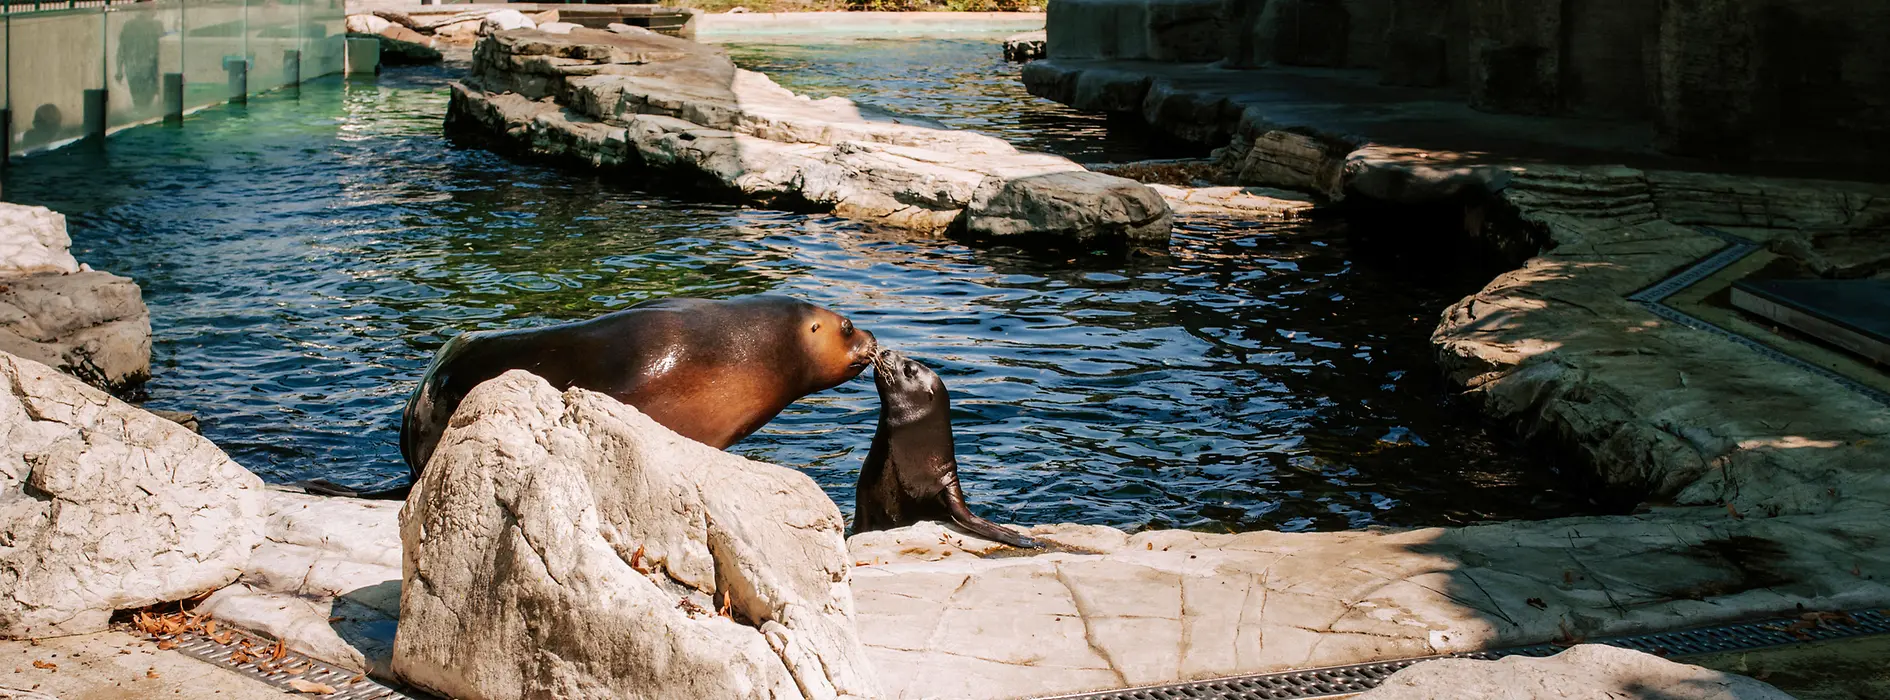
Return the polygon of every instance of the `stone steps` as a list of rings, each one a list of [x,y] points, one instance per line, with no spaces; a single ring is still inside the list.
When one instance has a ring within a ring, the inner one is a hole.
[[[1503,192],[1503,199],[1527,213],[1550,214],[1590,220],[1613,220],[1625,225],[1633,225],[1661,218],[1651,188],[1641,171],[1622,168],[1568,169],[1559,168],[1548,170],[1523,170],[1515,175]]]

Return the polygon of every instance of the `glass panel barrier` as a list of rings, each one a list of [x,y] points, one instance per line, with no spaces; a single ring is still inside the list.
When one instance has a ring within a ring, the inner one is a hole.
[[[182,51],[185,80],[185,104],[187,109],[228,101],[235,96],[232,75],[245,59],[246,19],[243,0],[191,0],[183,11]]]
[[[247,0],[246,7],[247,28],[247,53],[250,58],[248,85],[251,95],[283,87],[291,78],[287,61],[294,56],[290,52],[299,50],[300,40],[297,23],[298,7],[293,0]]]
[[[302,0],[302,14],[304,42],[302,80],[308,80],[316,77],[341,73],[344,69],[345,51],[345,13],[344,0]]]
[[[103,96],[105,65],[103,55],[104,15],[95,9],[64,12],[44,12],[10,17],[7,50],[8,94],[13,109],[11,141],[12,151],[17,153],[47,147],[84,136],[89,125],[102,132],[105,117]]]
[[[113,129],[163,118],[164,99],[162,94],[165,74],[180,72],[182,67],[182,4],[174,0],[164,2],[150,2],[113,7],[106,11],[105,52],[108,104],[108,126]]]

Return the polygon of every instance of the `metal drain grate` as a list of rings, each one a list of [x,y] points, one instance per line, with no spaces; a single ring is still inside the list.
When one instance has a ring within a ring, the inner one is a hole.
[[[1727,242],[1728,246],[1671,277],[1627,297],[1663,319],[1725,338],[1754,351],[1767,358],[1826,378],[1890,408],[1890,394],[1842,374],[1782,352],[1768,345],[1666,305],[1666,298],[1737,262],[1762,247],[1748,239],[1703,226],[1695,226],[1695,230]]]
[[[1353,694],[1370,690],[1398,671],[1422,661],[1445,658],[1492,660],[1514,656],[1543,658],[1564,651],[1564,646],[1543,644],[1500,650],[1472,652],[1246,676],[1080,694],[1057,696],[1045,700],[1290,700]],[[1819,616],[1813,619],[1781,618],[1651,634],[1597,639],[1588,643],[1606,644],[1662,656],[1688,656],[1759,649],[1837,639],[1890,634],[1890,614],[1882,609]]]
[[[175,651],[264,682],[290,693],[299,692],[289,681],[296,680],[326,685],[335,689],[335,693],[309,696],[335,700],[430,700],[430,696],[405,692],[359,674],[290,650],[281,660],[271,660],[257,655],[276,642],[226,627],[226,632],[218,635],[227,641],[221,642],[194,631],[157,636],[175,644]],[[242,655],[252,657],[240,664],[233,659],[246,645],[249,651]]]

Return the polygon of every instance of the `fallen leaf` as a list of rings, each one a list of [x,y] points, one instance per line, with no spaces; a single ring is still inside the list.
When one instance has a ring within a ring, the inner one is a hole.
[[[230,645],[234,633],[233,630],[225,630],[222,634],[212,638],[212,640],[221,645]]]
[[[153,668],[147,670],[146,676],[147,678],[156,679],[161,677]]]
[[[344,685],[352,685],[362,681],[366,678],[365,674],[358,674],[358,675],[348,680]]]
[[[629,563],[632,569],[640,573],[646,574],[650,573],[649,569],[642,563],[645,553],[645,546],[640,544],[638,548],[633,554]]]
[[[215,634],[217,626],[217,624],[213,619],[205,623],[202,628],[202,633],[207,636],[211,636]]]
[[[273,646],[265,650],[272,661],[280,661],[286,657],[287,653],[286,647],[279,639]]]
[[[1150,543],[1145,543],[1147,544],[1146,549],[1151,550],[1153,550],[1153,546],[1152,542],[1148,542]]]
[[[339,622],[346,619],[340,616],[329,617],[328,622],[331,623]]]
[[[156,646],[160,650],[168,650],[176,648],[178,646],[177,642],[171,639],[165,639],[159,641]]]
[[[232,663],[239,665],[250,662],[250,657],[241,650],[233,651],[229,659]]]
[[[307,694],[326,695],[338,692],[336,688],[326,684],[308,681],[301,679],[290,679],[286,682],[291,688],[298,692]]]
[[[36,660],[31,663],[36,668],[53,671],[57,671],[57,664],[41,660]]]
[[[1725,504],[1725,508],[1729,516],[1735,519],[1742,520],[1744,519],[1744,515],[1739,512],[1731,503]]]
[[[1575,579],[1574,572],[1571,570],[1564,570],[1563,577],[1566,584],[1572,584]]]
[[[1539,598],[1530,598],[1526,600],[1527,604],[1540,610],[1545,610],[1548,606],[1545,601]]]

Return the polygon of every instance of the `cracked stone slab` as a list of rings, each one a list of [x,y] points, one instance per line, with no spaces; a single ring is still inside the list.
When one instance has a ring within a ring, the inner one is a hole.
[[[1797,610],[1865,607],[1890,603],[1890,545],[1878,542],[1871,508],[1779,518],[1734,518],[1706,509],[1668,509],[1641,516],[1576,518],[1443,529],[1323,533],[1257,532],[1226,536],[1174,530],[1108,534],[1096,526],[1049,525],[1029,528],[1030,535],[1067,550],[1034,556],[928,523],[853,537],[854,581],[861,635],[891,697],[1022,697],[1327,666],[1704,625]]]

